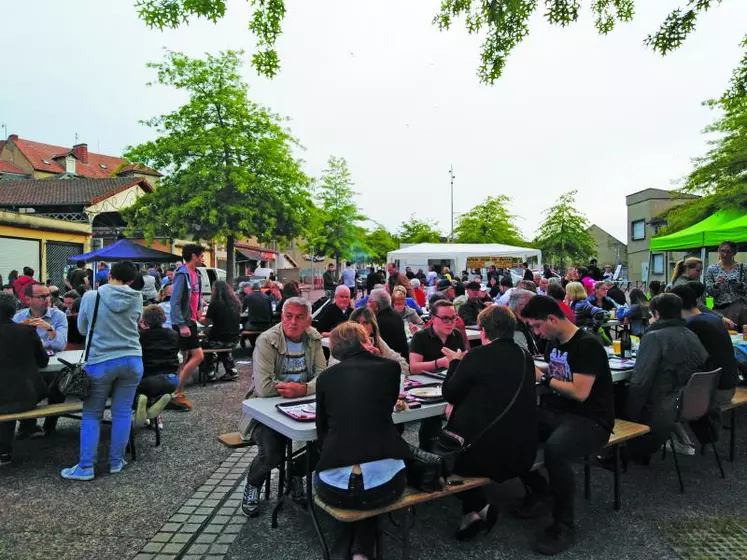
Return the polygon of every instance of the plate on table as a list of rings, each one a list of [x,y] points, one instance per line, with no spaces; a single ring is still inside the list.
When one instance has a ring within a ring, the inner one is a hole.
[[[433,399],[441,399],[443,398],[441,386],[435,386],[433,387],[421,387],[410,389],[408,392],[410,396],[420,399],[428,400]]]

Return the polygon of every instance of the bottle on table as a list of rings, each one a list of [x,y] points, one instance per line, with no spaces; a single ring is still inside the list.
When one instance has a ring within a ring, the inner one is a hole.
[[[620,354],[623,359],[628,359],[632,358],[632,343],[629,326],[625,325],[620,337]]]

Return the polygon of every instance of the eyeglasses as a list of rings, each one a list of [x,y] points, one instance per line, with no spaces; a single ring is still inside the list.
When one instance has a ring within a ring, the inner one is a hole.
[[[456,316],[444,316],[434,315],[434,318],[439,318],[442,322],[447,323],[452,323],[456,321]]]

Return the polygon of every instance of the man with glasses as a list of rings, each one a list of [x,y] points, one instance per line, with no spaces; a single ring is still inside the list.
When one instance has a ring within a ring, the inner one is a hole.
[[[29,307],[18,312],[13,318],[14,322],[34,326],[45,348],[54,351],[62,351],[66,347],[68,327],[65,314],[51,305],[51,296],[49,288],[45,285],[40,283],[35,283],[26,288],[25,295],[29,303]]]
[[[464,339],[459,331],[455,329],[458,316],[452,302],[444,300],[438,300],[431,306],[431,325],[413,335],[410,346],[410,368],[411,374],[418,374],[427,371],[432,371],[449,367],[449,360],[444,354],[442,349],[447,348],[453,351],[462,351],[466,349]],[[441,428],[441,419],[437,417],[427,419],[422,422],[419,431],[419,437],[420,447],[426,450],[430,449],[430,442],[438,433]]]
[[[13,318],[13,322],[30,325],[34,327],[46,350],[61,351],[67,346],[68,323],[64,313],[51,305],[51,296],[49,288],[39,282],[26,287],[25,295],[29,303],[29,307],[18,312]],[[45,417],[43,432],[36,423],[35,419],[20,421],[17,437],[19,440],[53,434],[56,428],[58,417]],[[50,388],[48,395],[48,404],[55,404],[64,402],[65,398],[54,386],[53,382],[56,376],[55,372],[41,372],[43,379]]]

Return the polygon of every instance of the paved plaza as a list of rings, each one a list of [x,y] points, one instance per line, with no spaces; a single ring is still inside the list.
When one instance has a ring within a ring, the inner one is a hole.
[[[232,451],[216,442],[217,434],[236,430],[241,401],[248,388],[252,365],[239,354],[241,382],[190,388],[188,393],[196,407],[189,413],[166,411],[162,446],[154,448],[154,434],[146,429],[138,434],[138,461],[131,462],[121,475],[102,474],[91,483],[61,480],[58,469],[76,463],[79,423],[63,418],[55,438],[17,442],[14,465],[0,471],[0,560],[50,559],[77,560],[83,558],[157,560],[318,558],[322,558],[308,514],[288,501],[280,516],[280,529],[270,528],[270,513],[276,499],[275,479],[271,502],[264,502],[261,517],[247,520],[239,511],[246,469],[255,452],[254,448]],[[624,558],[628,559],[673,558],[744,558],[747,508],[743,499],[747,492],[747,429],[739,437],[737,463],[725,463],[727,478],[721,481],[712,453],[680,458],[687,494],[679,494],[671,460],[654,459],[648,468],[632,466],[623,477],[623,511],[612,510],[612,475],[598,468],[592,471],[592,499],[585,502],[578,488],[578,545],[559,558]],[[459,503],[447,499],[419,507],[412,536],[412,558],[516,559],[535,558],[529,549],[533,534],[546,520],[521,522],[503,514],[496,528],[485,538],[466,544],[458,544],[451,537],[459,518]],[[512,482],[489,489],[493,500],[505,511],[522,497],[519,484]],[[329,518],[319,513],[330,540],[335,530]],[[387,539],[387,558],[399,557],[395,544]],[[102,445],[108,444],[108,428],[103,428]],[[726,456],[727,442],[723,438],[720,448]],[[409,440],[415,435],[411,427],[405,433]],[[708,557],[708,546],[720,547]]]

